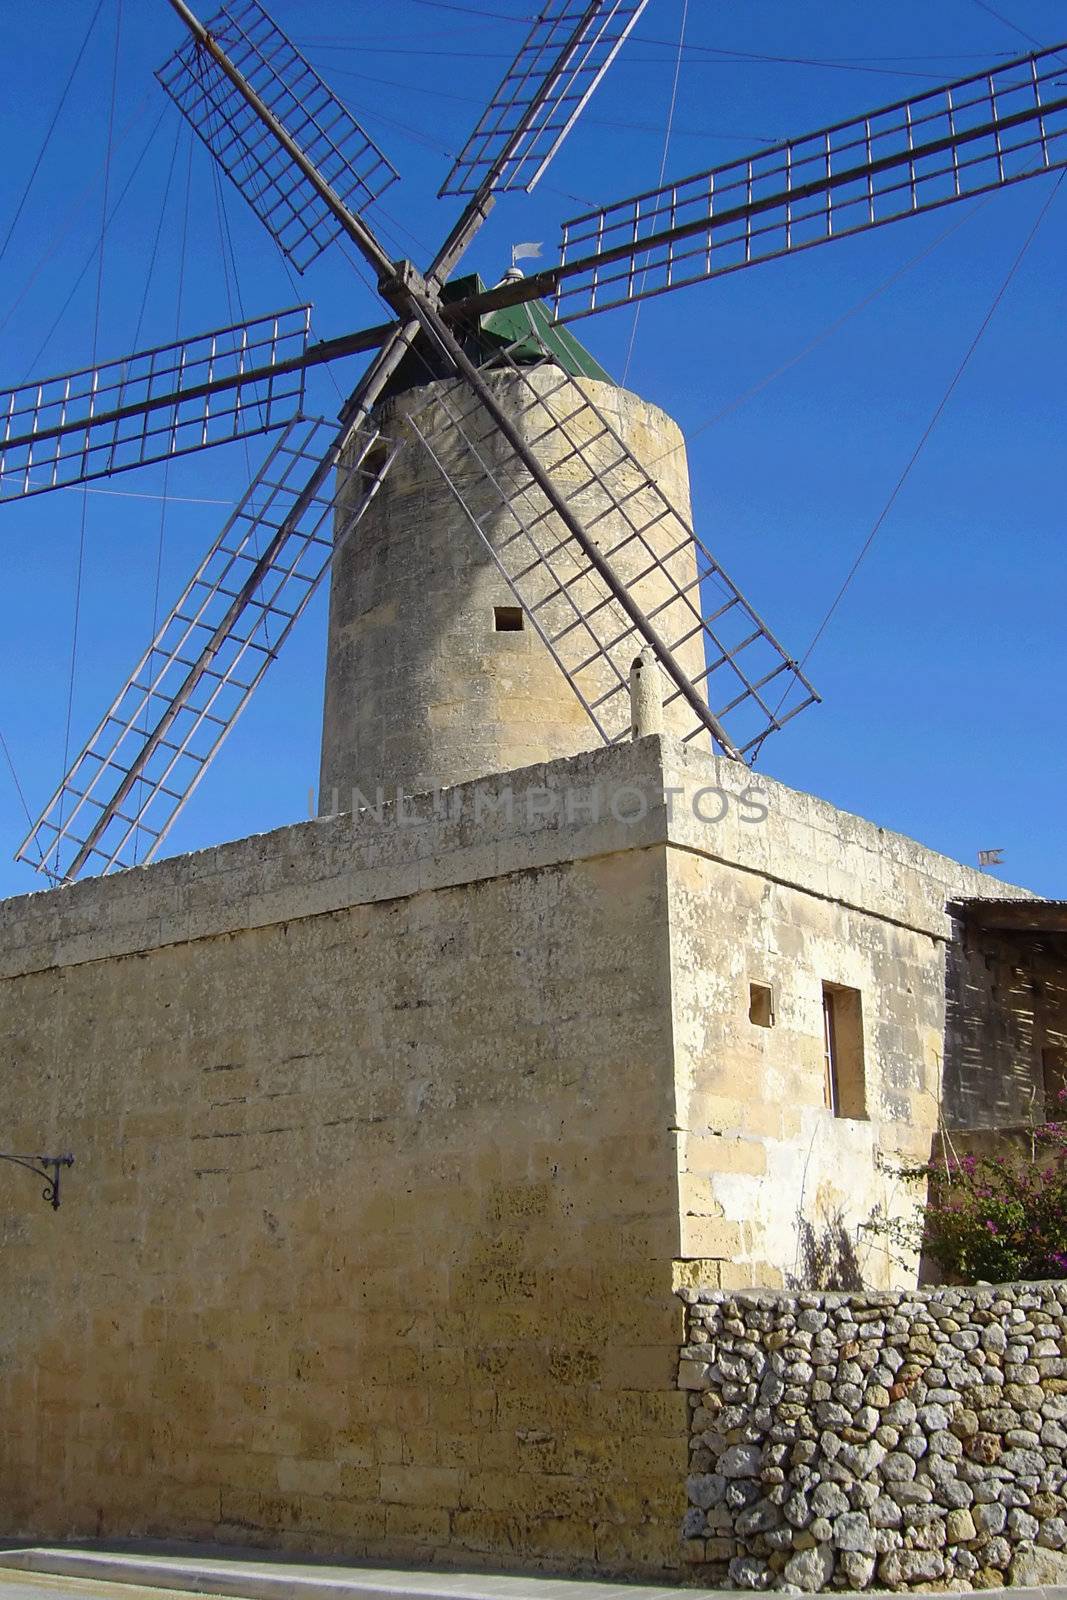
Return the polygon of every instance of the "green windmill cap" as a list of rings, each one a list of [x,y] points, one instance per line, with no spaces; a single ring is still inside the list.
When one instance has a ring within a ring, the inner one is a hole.
[[[520,364],[533,363],[549,358],[571,377],[583,377],[611,384],[611,377],[567,328],[552,325],[550,308],[540,299],[488,312],[454,324],[453,330],[470,360],[479,365],[490,362],[497,351],[509,350],[510,359]],[[384,393],[387,397],[421,386],[446,373],[424,336],[419,336],[414,347],[405,354]],[[450,280],[442,289],[442,300],[449,303],[485,293],[486,285],[476,273]]]
[[[511,348],[512,358],[519,362],[532,361],[549,356],[571,377],[583,377],[610,383],[611,377],[565,326],[552,324],[550,310],[543,300],[538,299],[485,313],[479,319],[479,336],[489,357],[495,348]],[[485,286],[477,274],[451,281],[445,288],[444,298],[448,300],[465,298],[486,292]]]

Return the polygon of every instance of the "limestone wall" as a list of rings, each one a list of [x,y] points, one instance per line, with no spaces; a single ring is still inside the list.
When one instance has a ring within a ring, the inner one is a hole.
[[[58,1215],[14,1169],[0,1183],[1,1534],[215,1537],[382,1557],[656,1574],[679,1570],[688,1437],[676,1370],[684,1317],[675,1284],[779,1284],[805,1265],[804,1226],[821,1231],[841,1189],[881,1184],[881,1153],[933,1124],[950,900],[991,880],[766,779],[764,818],[742,820],[749,770],[655,737],[506,775],[381,816],[330,817],[130,872],[0,904],[0,1119],[7,1147],[75,1151]],[[873,1114],[857,1127],[839,1126],[821,1105],[819,986],[824,978],[863,988]],[[758,1030],[748,1017],[750,978],[775,988],[776,1025]],[[696,798],[717,786],[731,797],[719,818]]]
[[[861,909],[841,907],[761,876],[741,874],[706,857],[686,854],[670,861],[680,1138],[678,1153],[687,1255],[725,1255],[717,1280],[725,1287],[780,1284],[837,1286],[909,1280],[910,1272],[859,1231],[875,1210],[910,1215],[915,1194],[892,1170],[902,1155],[927,1159],[937,1124],[943,1002],[939,953],[924,932],[893,926]],[[834,1114],[826,1099],[822,990],[824,980],[845,985],[859,993],[865,1041],[866,1114],[858,1119]],[[755,1026],[749,1018],[749,986],[754,980],[772,989],[774,1027]],[[709,1225],[723,1249],[695,1247]]]
[[[656,1572],[679,1562],[678,1525],[684,1506],[685,1406],[673,1383],[683,1312],[670,1290],[677,1212],[670,1128],[673,1101],[662,848],[600,853],[577,861],[533,864],[529,840],[517,840],[510,866],[477,881],[459,862],[464,829],[424,818],[406,832],[327,822],[2,907],[0,1122],[6,1148],[72,1148],[77,1158],[56,1215],[17,1172],[0,1184],[0,1534],[44,1538],[85,1535],[200,1537],[393,1558]],[[465,881],[417,889],[429,870]]]
[[[863,1287],[915,1282],[915,1264],[892,1259],[875,1237],[860,1230],[873,1213],[911,1215],[916,1192],[895,1174],[901,1157],[928,1159],[943,1110],[947,959],[953,931],[946,904],[962,896],[1011,891],[980,873],[751,772],[738,777],[728,763],[671,748],[666,780],[675,792],[668,863],[683,1249],[690,1281],[723,1286]],[[862,1115],[836,1115],[827,1102],[823,984],[854,990],[861,1010],[865,1104]],[[1004,1032],[1002,991],[974,990],[954,1011],[974,1040]],[[1012,1036],[995,1058],[1000,1072],[1033,1079],[1031,1040]],[[759,1026],[749,1015],[752,983],[771,990],[772,1026]],[[964,1062],[953,1081],[965,1085],[975,1070]]]
[[[744,1588],[978,1588],[1067,1583],[1067,1282],[858,1295],[732,1295],[716,1289],[688,1290],[688,1342],[682,1352],[679,1381],[689,1400],[691,1465],[684,1533],[695,1576]]]
[[[497,631],[494,610],[517,602],[489,547],[500,552],[510,573],[523,576],[522,593],[612,738],[629,727],[628,673],[642,641],[626,622],[540,495],[518,485],[511,450],[461,383],[443,381],[411,390],[389,402],[381,416],[382,431],[406,444],[354,538],[340,554],[332,577],[321,774],[321,810],[349,809],[354,786],[373,801],[377,786],[416,791],[574,754],[602,743],[592,720],[527,617],[519,631]],[[696,681],[705,667],[702,638],[694,638],[691,605],[674,597],[696,583],[696,553],[685,529],[692,511],[684,442],[676,424],[656,407],[606,382],[564,379],[558,368],[548,366],[524,374],[492,372],[488,379],[522,435],[640,605],[668,641],[684,640],[678,660]],[[588,394],[682,520],[663,516],[663,503],[641,489],[644,475],[620,464],[619,447],[585,405]],[[481,527],[481,537],[412,428],[412,413]],[[680,701],[666,713],[683,730],[692,726],[692,713]],[[458,414],[483,455],[483,471],[452,419]],[[673,586],[668,590],[652,565],[650,548],[667,562]],[[597,644],[609,645],[617,672],[597,660]],[[632,524],[652,524],[645,543],[632,539]],[[501,493],[515,496],[522,524],[503,505]],[[596,480],[608,475],[621,515]],[[579,623],[575,602],[594,630]],[[548,563],[534,570],[538,551]]]

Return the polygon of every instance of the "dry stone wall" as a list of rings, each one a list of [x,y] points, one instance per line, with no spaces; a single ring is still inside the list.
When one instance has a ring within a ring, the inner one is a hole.
[[[689,1325],[678,1378],[690,1404],[690,1477],[683,1535],[687,1556],[702,1580],[758,1590],[966,1588],[1067,1583],[1067,1282],[843,1294],[728,1293],[717,1289],[685,1289]]]

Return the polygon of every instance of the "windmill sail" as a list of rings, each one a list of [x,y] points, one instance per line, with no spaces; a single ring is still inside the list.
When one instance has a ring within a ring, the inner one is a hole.
[[[1054,46],[886,108],[574,218],[563,225],[562,265],[555,270],[558,316],[564,321],[632,302],[987,192],[1067,165],[1067,46]]]
[[[67,486],[282,427],[302,410],[305,382],[302,362],[307,350],[311,307],[304,305],[123,357],[119,360],[51,378],[36,380],[0,394],[0,501]]]
[[[553,361],[521,366],[499,354],[491,364],[509,371],[508,408],[587,534],[588,545],[575,539],[473,392],[460,385],[410,417],[413,428],[606,744],[625,738],[630,732],[629,667],[638,648],[651,641],[671,684],[664,703],[675,732],[687,742],[711,736],[732,757],[756,751],[767,735],[818,699],[810,684],[630,449],[582,381],[569,378]],[[708,708],[708,716],[695,715],[683,692],[687,682]],[[590,559],[591,544],[602,561]]]
[[[18,851],[18,856],[57,881],[138,864],[152,857],[329,568],[336,551],[359,522],[394,460],[397,448],[369,427],[353,436],[342,451],[332,423],[301,421],[286,429],[157,636]],[[344,505],[335,530],[334,514],[339,503]]]
[[[342,234],[342,226],[312,182],[299,170],[264,118],[241,92],[204,43],[191,37],[155,75],[294,266],[301,272]],[[265,109],[346,207],[357,214],[378,199],[399,173],[256,0],[232,0],[207,25],[207,34],[221,49]]]
[[[473,194],[487,187],[532,190],[588,102],[646,5],[645,0],[551,0],[539,9],[533,27],[443,184],[440,194]]]

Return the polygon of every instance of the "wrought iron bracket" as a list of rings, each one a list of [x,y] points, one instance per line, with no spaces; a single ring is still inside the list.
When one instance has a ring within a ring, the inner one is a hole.
[[[41,1197],[52,1206],[53,1210],[58,1210],[60,1205],[60,1170],[74,1165],[74,1156],[69,1153],[58,1157],[46,1156],[27,1156],[5,1153],[0,1153],[0,1160],[23,1167],[35,1175],[46,1180]]]

